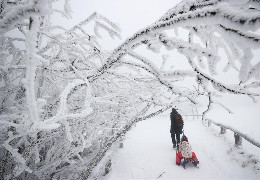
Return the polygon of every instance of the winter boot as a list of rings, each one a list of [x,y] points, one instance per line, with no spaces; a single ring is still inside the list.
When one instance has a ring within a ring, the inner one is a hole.
[[[182,163],[180,164],[182,165],[184,169],[186,169],[185,165],[189,162],[185,159],[187,158],[184,158]]]
[[[192,163],[195,167],[199,168],[199,162],[197,160],[197,163],[194,159],[192,162]]]

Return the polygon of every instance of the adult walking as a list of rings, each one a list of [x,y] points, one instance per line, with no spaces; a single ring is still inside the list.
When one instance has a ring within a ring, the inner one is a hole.
[[[174,147],[175,149],[177,144],[177,148],[180,142],[180,135],[182,132],[184,123],[181,115],[177,112],[175,108],[172,108],[172,112],[170,114],[171,123],[171,127],[170,131],[173,145],[173,149]],[[176,141],[177,139],[177,143]]]

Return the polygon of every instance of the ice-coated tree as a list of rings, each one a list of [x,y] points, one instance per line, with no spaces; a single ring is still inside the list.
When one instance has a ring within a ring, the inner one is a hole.
[[[102,15],[95,13],[69,30],[51,23],[52,16],[56,13],[61,13],[66,17],[71,17],[70,11],[69,0],[64,0],[64,10],[59,10],[52,8],[52,0],[1,0],[0,19],[0,90],[0,135],[1,179],[84,179],[101,176],[113,150],[122,139],[125,133],[137,122],[158,114],[177,104],[190,103],[193,107],[200,103],[195,99],[199,96],[207,96],[209,100],[208,108],[203,115],[204,120],[208,111],[212,108],[212,104],[219,104],[230,112],[229,108],[214,99],[218,94],[225,92],[247,95],[253,99],[259,95],[260,81],[260,62],[254,59],[254,51],[260,48],[260,38],[256,31],[260,29],[260,2],[256,0],[184,0],[165,14],[157,21],[151,25],[137,32],[112,51],[104,50],[99,43],[99,38],[104,34],[120,38],[120,30],[116,25]],[[170,50],[175,49],[179,53],[185,56],[190,67],[184,70],[164,66],[166,62],[176,60],[163,56],[163,64],[159,67],[137,50],[145,46],[154,53],[158,53],[163,48]],[[184,90],[179,84],[189,78],[194,78],[200,88]],[[217,76],[224,73],[229,73],[238,80],[230,85]],[[178,35],[178,31],[186,31],[187,37]],[[89,31],[89,26],[93,26],[93,35]]]
[[[100,14],[94,13],[87,19],[68,30],[50,23],[50,14],[57,12],[70,17],[70,8],[67,0],[63,11],[51,9],[51,1],[2,1],[1,12],[1,120],[1,179],[12,179],[18,177],[24,179],[63,179],[68,177],[75,179],[84,170],[90,167],[90,171],[98,164],[112,144],[119,139],[138,117],[145,113],[152,104],[152,97],[156,97],[156,93],[161,87],[157,85],[137,68],[133,66],[131,72],[117,71],[121,68],[116,66],[105,76],[91,82],[86,78],[98,70],[105,62],[111,52],[103,51],[96,38],[100,37],[99,30],[103,29],[112,37],[120,37],[118,27]],[[94,20],[94,29],[95,35],[89,35],[86,26]]]

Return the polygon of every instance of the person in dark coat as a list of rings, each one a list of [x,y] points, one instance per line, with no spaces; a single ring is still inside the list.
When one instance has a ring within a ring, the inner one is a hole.
[[[173,145],[173,149],[174,147],[175,149],[177,144],[177,148],[180,142],[180,135],[182,132],[183,127],[184,123],[181,116],[176,110],[177,109],[172,108],[172,112],[170,113],[171,125],[170,131]],[[176,139],[175,137],[176,135]],[[176,141],[177,139],[177,143]]]

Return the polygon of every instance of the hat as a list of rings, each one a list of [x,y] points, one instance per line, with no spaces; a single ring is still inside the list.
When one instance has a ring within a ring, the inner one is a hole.
[[[185,135],[182,137],[182,141],[187,141],[188,143],[188,139]]]

